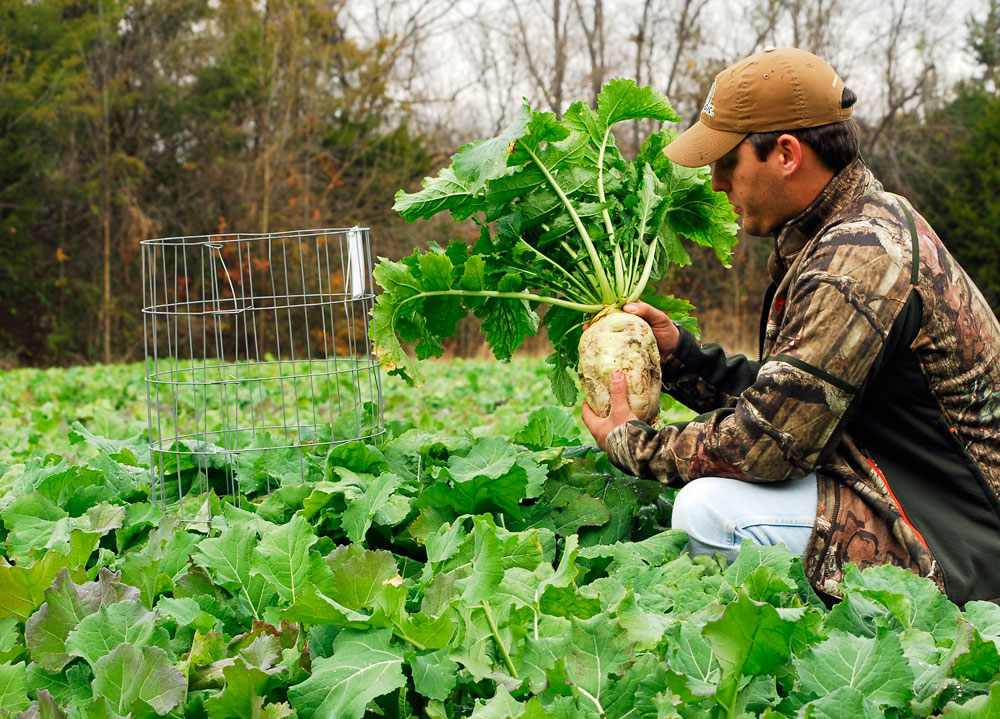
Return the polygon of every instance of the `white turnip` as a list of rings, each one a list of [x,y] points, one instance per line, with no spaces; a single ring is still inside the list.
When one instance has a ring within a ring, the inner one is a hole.
[[[587,402],[598,415],[607,416],[610,410],[610,376],[614,370],[621,370],[627,379],[629,405],[638,418],[647,423],[652,422],[658,414],[661,385],[660,357],[656,342],[649,325],[640,318],[625,312],[616,311],[602,317],[584,332],[580,340],[578,372]]]

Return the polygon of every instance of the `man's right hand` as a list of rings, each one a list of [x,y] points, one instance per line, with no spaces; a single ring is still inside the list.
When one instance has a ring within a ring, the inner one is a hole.
[[[651,329],[659,349],[661,360],[673,351],[679,340],[679,332],[677,327],[666,313],[642,301],[625,304],[622,309],[626,312],[636,315],[647,322]]]

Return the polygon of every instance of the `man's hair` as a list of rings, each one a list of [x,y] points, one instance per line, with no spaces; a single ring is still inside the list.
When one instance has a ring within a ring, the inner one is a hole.
[[[765,160],[777,144],[778,138],[784,134],[790,134],[798,138],[801,142],[810,146],[817,154],[820,160],[831,170],[838,172],[857,158],[860,153],[860,133],[856,120],[852,118],[845,121],[812,127],[783,131],[749,133],[748,138],[759,160]],[[851,107],[857,100],[856,94],[845,86],[840,104],[842,108]]]

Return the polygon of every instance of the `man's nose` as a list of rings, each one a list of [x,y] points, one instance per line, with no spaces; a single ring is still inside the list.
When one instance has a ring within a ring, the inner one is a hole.
[[[712,190],[718,192],[728,192],[731,188],[728,177],[728,175],[724,170],[720,170],[716,165],[712,166],[711,184]]]

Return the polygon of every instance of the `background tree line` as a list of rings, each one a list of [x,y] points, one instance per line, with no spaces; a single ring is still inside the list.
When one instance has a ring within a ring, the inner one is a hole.
[[[688,123],[694,119],[714,74],[731,61],[769,44],[795,44],[827,57],[863,99],[856,112],[863,128],[863,155],[888,188],[909,195],[971,272],[993,306],[1000,309],[1000,206],[995,190],[1000,156],[1000,0],[978,3],[965,10],[943,0],[891,0],[874,10],[858,0],[620,0],[501,0],[487,5],[458,0],[0,0],[0,366],[134,360],[143,358],[140,240],[154,237],[363,225],[372,228],[373,254],[397,258],[428,241],[462,237],[464,230],[444,222],[406,225],[391,210],[394,192],[437,170],[460,143],[501,129],[523,100],[559,113],[574,99],[594,99],[606,80],[624,75],[666,91]],[[695,302],[706,337],[751,349],[768,240],[746,237],[728,271],[701,254],[669,280],[672,291]],[[481,348],[474,323],[457,339],[455,351],[468,354]],[[627,153],[649,130],[637,124],[618,140]],[[956,56],[961,67],[945,67]]]

